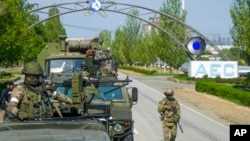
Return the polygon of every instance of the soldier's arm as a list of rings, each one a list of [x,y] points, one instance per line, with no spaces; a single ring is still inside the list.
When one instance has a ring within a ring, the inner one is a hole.
[[[14,89],[12,92],[10,101],[8,106],[7,109],[10,113],[16,116],[17,116],[17,115],[19,111],[18,107],[17,107],[19,103],[22,99],[24,95],[24,90],[23,86],[20,85],[15,88]]]
[[[160,101],[159,100],[158,109],[159,114],[160,113],[165,111],[165,100],[164,99]]]
[[[176,111],[178,113],[176,113],[179,120],[180,116],[180,112],[181,112],[179,103],[180,102],[176,101]]]
[[[60,93],[56,91],[52,92],[54,93],[50,93],[50,94],[53,98],[59,100],[57,101],[63,102],[68,104],[72,104],[72,100],[65,95]]]

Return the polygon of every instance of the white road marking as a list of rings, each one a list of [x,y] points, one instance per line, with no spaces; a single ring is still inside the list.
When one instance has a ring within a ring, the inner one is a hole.
[[[139,133],[134,127],[133,133],[135,134],[139,134]]]
[[[213,122],[229,130],[229,127],[222,124],[214,120],[203,114],[202,114],[199,112],[181,103],[180,104],[180,105],[186,108],[187,109],[188,109],[193,112],[211,121],[212,122]],[[142,85],[149,88],[153,91],[160,95],[163,95],[163,93],[161,93],[158,91],[140,82],[134,79],[132,80],[135,81],[141,85]]]
[[[229,130],[229,127],[222,124],[212,119],[207,116],[206,116],[195,110],[181,103],[180,104],[180,105],[186,108],[187,109],[188,109],[193,112],[211,121]]]

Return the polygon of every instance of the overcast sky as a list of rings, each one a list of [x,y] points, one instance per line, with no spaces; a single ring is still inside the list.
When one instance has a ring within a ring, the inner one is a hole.
[[[186,23],[194,28],[204,35],[210,38],[210,39],[215,36],[228,37],[230,36],[229,31],[230,27],[232,27],[232,21],[229,10],[234,0],[185,0],[185,4],[184,7],[187,12]],[[98,34],[101,30],[107,29],[108,30],[115,31],[118,26],[125,23],[127,17],[124,15],[108,12],[106,17],[101,17],[99,13],[96,12],[90,16],[86,17],[85,15],[86,11],[84,12],[78,12],[61,16],[61,20],[66,30],[68,37],[73,38],[84,38],[89,39],[93,37]],[[164,0],[116,0],[116,2],[139,5],[152,9],[159,10]],[[38,3],[40,7],[46,6],[57,3],[80,1],[81,0],[28,0],[28,2],[33,3]],[[38,15],[42,18],[46,16],[43,14]],[[83,28],[76,28],[81,27]]]

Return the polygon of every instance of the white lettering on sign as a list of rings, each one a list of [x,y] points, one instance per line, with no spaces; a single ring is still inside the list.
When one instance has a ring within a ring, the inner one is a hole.
[[[188,73],[189,77],[201,78],[202,77],[206,76],[210,78],[220,77],[223,78],[237,78],[238,76],[238,65],[237,61],[190,61],[189,64],[189,69]]]

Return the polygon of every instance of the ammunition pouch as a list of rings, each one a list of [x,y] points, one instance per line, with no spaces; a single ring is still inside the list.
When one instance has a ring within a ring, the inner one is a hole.
[[[172,110],[172,107],[167,105],[164,105],[165,109],[169,111],[170,110]]]
[[[164,120],[169,123],[175,123],[175,118],[166,118],[165,116]]]
[[[174,123],[166,123],[166,126],[170,128],[174,126]]]

